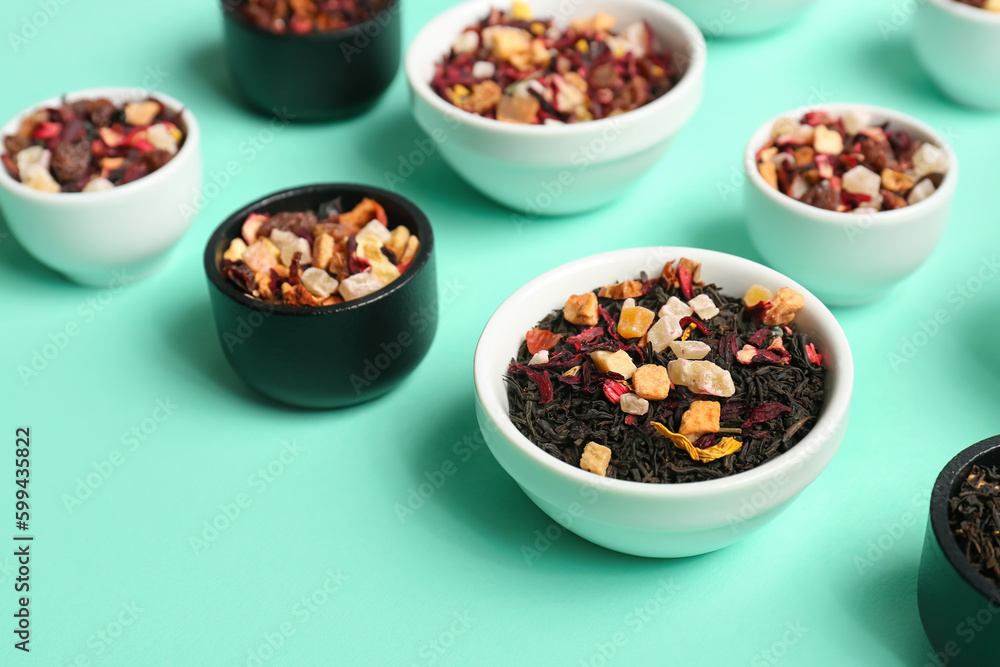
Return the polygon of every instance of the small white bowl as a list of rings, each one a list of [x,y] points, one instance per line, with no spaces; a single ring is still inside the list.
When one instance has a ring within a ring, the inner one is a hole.
[[[817,0],[671,0],[671,4],[679,8],[693,20],[709,37],[741,37],[765,33],[783,26],[798,18]]]
[[[926,0],[919,5],[914,20],[913,36],[915,51],[925,68],[937,84],[948,96],[965,105],[992,110],[1000,110],[1000,14],[973,7],[951,0]]]
[[[186,138],[178,153],[162,168],[131,183],[106,191],[91,193],[50,193],[34,190],[16,180],[0,167],[0,206],[13,234],[27,251],[39,261],[78,283],[93,286],[106,286],[119,271],[134,281],[156,272],[165,262],[168,254],[191,225],[201,196],[202,176],[199,127],[193,114],[185,108],[181,117],[185,126]],[[68,101],[105,97],[116,104],[152,97],[171,109],[183,109],[182,103],[166,95],[122,86],[78,91],[65,96]],[[61,106],[63,98],[54,97],[29,108],[7,123],[0,131],[1,136],[15,134],[24,116],[41,108]]]
[[[747,182],[745,189],[745,208],[750,235],[757,249],[770,265],[800,281],[829,305],[847,306],[868,303],[883,297],[892,287],[915,271],[930,255],[940,240],[949,215],[959,174],[958,158],[944,138],[927,125],[910,116],[885,108],[867,105],[842,103],[823,105],[819,108],[838,116],[849,110],[868,111],[875,125],[889,120],[891,129],[908,131],[913,138],[928,141],[947,152],[951,166],[939,189],[925,200],[913,206],[869,215],[831,211],[807,205],[770,187],[759,174],[755,155],[769,138],[774,121],[783,116],[798,118],[816,107],[804,107],[787,112],[768,121],[753,134],[744,153]]]
[[[563,527],[595,543],[620,552],[648,557],[683,557],[709,552],[733,544],[772,520],[823,471],[838,449],[847,427],[854,372],[849,343],[833,315],[814,295],[780,273],[749,260],[718,252],[688,248],[654,247],[619,250],[578,260],[549,271],[518,290],[499,307],[486,326],[477,346],[474,365],[478,419],[486,441],[495,458],[539,507]],[[812,336],[828,367],[826,404],[813,430],[788,452],[750,471],[717,480],[679,484],[648,484],[600,477],[550,456],[526,438],[510,421],[504,374],[528,331],[552,311],[562,307],[568,294],[587,292],[603,284],[634,278],[642,271],[658,276],[665,262],[684,256],[703,263],[702,278],[719,285],[726,294],[741,294],[754,283],[772,288],[791,287],[805,295],[806,304],[796,319],[796,326]]]
[[[437,95],[430,86],[438,62],[447,54],[456,37],[468,26],[479,22],[496,4],[494,0],[473,0],[451,8],[430,21],[411,43],[405,63],[411,91],[411,108],[418,123],[437,144],[443,158],[470,184],[493,200],[533,218],[542,215],[563,215],[593,209],[618,198],[661,158],[682,126],[691,118],[701,99],[706,55],[705,41],[698,29],[682,12],[659,0],[572,0],[534,0],[531,4],[537,16],[554,16],[565,22],[602,11],[616,16],[619,27],[646,18],[663,46],[674,51],[679,62],[685,63],[685,72],[675,88],[662,97],[641,108],[614,118],[560,126],[529,126],[501,122],[462,111]]]

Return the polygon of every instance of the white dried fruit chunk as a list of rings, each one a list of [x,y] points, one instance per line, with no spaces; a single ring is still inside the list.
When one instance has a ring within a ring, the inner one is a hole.
[[[241,260],[248,247],[242,238],[234,238],[223,256],[224,259],[235,263]]]
[[[711,350],[709,345],[701,341],[674,341],[670,343],[670,348],[678,359],[689,360],[700,360],[707,356]]]
[[[295,242],[298,236],[292,232],[284,230],[274,229],[271,233],[269,238],[279,249],[279,250],[285,246]]]
[[[815,129],[814,133],[813,146],[816,152],[832,155],[838,155],[842,153],[844,148],[843,139],[837,131],[828,129],[825,125],[818,125]]]
[[[488,61],[479,61],[474,64],[472,71],[473,78],[492,78],[496,72],[496,66],[492,63]]]
[[[629,393],[621,396],[620,401],[620,406],[623,412],[630,414],[639,416],[647,414],[649,409],[649,402],[633,393]]]
[[[280,247],[280,259],[283,264],[287,266],[291,266],[295,253],[302,253],[299,263],[300,266],[311,264],[311,247],[309,243],[306,239],[296,236],[296,240]]]
[[[382,283],[374,276],[368,272],[363,272],[351,276],[345,279],[339,286],[339,291],[346,301],[350,301],[358,299],[368,295],[382,288]]]
[[[676,385],[686,386],[695,393],[724,397],[732,397],[735,393],[735,386],[730,372],[711,362],[703,361],[675,360],[668,363],[668,373],[672,382]]]
[[[848,110],[841,117],[845,129],[848,135],[856,135],[862,129],[871,125],[871,117],[869,113],[859,110]]]
[[[923,179],[912,189],[907,199],[908,204],[914,205],[930,197],[937,189],[929,179]]]
[[[530,366],[540,364],[545,364],[549,362],[549,350],[541,350],[533,355],[528,364]]]
[[[669,343],[679,338],[683,335],[683,328],[679,325],[680,318],[669,313],[668,315],[659,319],[648,331],[646,335],[648,341],[652,346],[655,352],[659,353],[668,347]]]
[[[671,296],[665,304],[660,308],[659,315],[662,318],[671,315],[675,316],[678,320],[692,315],[694,311],[692,307],[685,303],[675,296]]]
[[[912,159],[914,176],[917,180],[931,173],[935,173],[946,174],[949,168],[949,161],[947,153],[943,150],[929,143],[923,143],[914,154]]]
[[[321,299],[325,299],[332,295],[337,289],[339,285],[338,281],[326,271],[315,267],[311,267],[302,272],[301,279],[302,285],[312,294]]]
[[[149,127],[146,132],[146,138],[154,148],[166,151],[172,155],[177,153],[178,149],[178,141],[168,127],[162,123],[158,123]]]
[[[479,48],[480,41],[479,34],[474,31],[465,31],[458,36],[453,43],[452,47],[456,55],[460,54],[472,52]]]
[[[628,353],[622,349],[613,353],[606,351],[597,351],[590,354],[591,359],[596,367],[603,372],[611,372],[619,374],[626,380],[631,378],[637,368]]]
[[[606,476],[606,471],[611,459],[612,451],[607,447],[590,441],[585,447],[583,454],[580,461],[580,468],[601,476]]]
[[[842,182],[842,186],[845,191],[855,194],[863,194],[872,197],[879,194],[879,190],[881,185],[881,176],[874,172],[863,166],[859,165],[846,172],[843,176]]]
[[[18,170],[22,175],[36,166],[39,166],[47,170],[49,169],[51,160],[51,152],[45,149],[41,146],[32,146],[17,153],[16,159]]]
[[[701,294],[689,301],[689,305],[698,315],[702,320],[707,321],[719,314],[720,311],[709,295],[705,294]]]
[[[82,190],[83,193],[99,192],[110,190],[115,187],[111,181],[102,177],[97,177],[88,182],[87,184]]]
[[[376,220],[372,220],[359,231],[356,238],[359,242],[366,237],[372,236],[376,238],[384,245],[391,239],[392,235],[388,228],[380,222]]]
[[[146,100],[141,102],[125,104],[124,113],[126,123],[135,126],[149,126],[160,112],[161,106],[158,102],[151,100]]]
[[[267,244],[265,239],[260,239],[246,248],[241,257],[245,264],[256,273],[266,272],[278,264],[278,260],[272,252]]]
[[[777,138],[783,136],[789,136],[795,134],[801,124],[794,118],[785,116],[776,120],[772,127],[771,138]]]

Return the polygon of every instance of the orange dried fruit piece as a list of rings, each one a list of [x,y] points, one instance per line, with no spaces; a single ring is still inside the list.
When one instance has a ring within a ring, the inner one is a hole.
[[[643,307],[635,306],[623,308],[619,319],[618,328],[618,334],[627,339],[636,338],[641,338],[651,327],[655,319],[656,314],[652,311]]]
[[[637,298],[641,296],[643,287],[642,282],[628,280],[617,284],[607,285],[600,289],[598,296],[618,300],[623,300],[629,298]]]
[[[718,432],[720,428],[721,406],[717,401],[694,401],[689,408],[682,416],[679,432],[690,439],[696,440],[703,435]]]
[[[771,306],[764,314],[762,321],[765,326],[777,326],[790,324],[794,319],[798,311],[804,307],[805,303],[804,296],[791,288],[786,287],[779,290],[771,302]]]
[[[611,449],[595,442],[590,442],[586,444],[580,462],[580,468],[601,476],[606,476],[606,471],[611,459]]]
[[[595,366],[602,372],[612,372],[620,375],[627,380],[631,378],[637,369],[629,354],[623,349],[613,353],[608,351],[596,351],[591,353],[590,357]]]
[[[540,103],[535,97],[515,97],[508,95],[504,95],[499,102],[497,106],[497,120],[503,122],[526,124],[533,124],[540,109]]]
[[[667,398],[671,385],[667,370],[665,367],[654,364],[647,364],[640,367],[633,373],[632,380],[635,394],[641,398],[648,400],[663,400]]]
[[[579,295],[571,295],[567,300],[564,306],[564,319],[570,323],[585,326],[595,326],[598,322],[599,318],[597,297],[593,292]]]

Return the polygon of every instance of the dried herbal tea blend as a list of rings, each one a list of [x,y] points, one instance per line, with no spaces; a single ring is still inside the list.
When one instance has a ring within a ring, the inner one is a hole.
[[[59,108],[41,109],[25,117],[16,133],[4,137],[3,163],[10,175],[31,188],[46,192],[98,192],[127,184],[160,169],[178,153],[186,137],[179,111],[174,111],[150,98],[117,106],[106,98],[63,103]]]
[[[408,269],[419,248],[419,240],[402,224],[389,231],[386,211],[374,200],[366,198],[351,211],[343,212],[341,201],[337,199],[321,206],[318,212],[283,212],[272,215],[256,213],[249,215],[242,228],[242,238],[233,239],[223,257],[222,274],[250,296],[274,304],[315,307],[332,305],[361,298],[394,282]]]
[[[959,546],[973,567],[996,586],[1000,588],[1000,468],[974,466],[957,494],[950,502],[949,523]]]
[[[567,28],[559,28],[551,18],[535,18],[531,8],[525,2],[514,2],[510,13],[494,9],[479,24],[469,27],[457,37],[449,54],[437,66],[431,87],[442,97],[461,109],[500,121],[527,124],[559,124],[598,120],[637,109],[666,94],[681,78],[670,51],[661,49],[650,26],[642,20],[615,32],[615,18],[602,13],[590,18],[573,20]]]
[[[303,34],[317,31],[326,32],[339,30],[368,21],[378,12],[385,9],[388,0],[244,0],[237,6],[241,14],[250,22],[258,28],[277,33]]]
[[[933,194],[940,185],[949,168],[948,154],[941,148],[914,138],[904,130],[891,130],[888,123],[873,125],[865,112],[849,112],[838,118],[821,111],[810,111],[798,120],[785,116],[774,123],[769,141],[755,154],[759,173],[769,185],[782,193],[815,207],[840,212],[871,213],[902,208],[916,204]]]
[[[638,482],[674,483],[710,480],[749,470],[789,450],[812,429],[823,405],[825,369],[813,343],[793,326],[795,315],[805,305],[803,296],[788,287],[774,292],[756,285],[740,298],[725,296],[716,285],[700,281],[701,265],[686,259],[666,264],[660,276],[648,280],[646,275],[583,294],[569,296],[563,310],[552,313],[528,333],[506,376],[510,419],[525,436],[548,454],[599,475]]]
[[[958,2],[990,11],[1000,13],[1000,0],[955,0]]]

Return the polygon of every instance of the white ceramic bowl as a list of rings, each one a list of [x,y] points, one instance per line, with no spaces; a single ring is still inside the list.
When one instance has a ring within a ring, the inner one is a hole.
[[[957,157],[944,138],[927,125],[907,115],[881,107],[847,103],[823,105],[821,109],[838,116],[851,108],[870,112],[874,124],[889,120],[891,129],[908,131],[914,138],[930,142],[947,152],[951,166],[940,187],[934,194],[916,205],[869,215],[831,211],[804,204],[770,187],[759,174],[754,156],[766,142],[777,117],[762,125],[751,137],[745,152],[747,183],[745,187],[745,208],[750,235],[759,252],[771,266],[801,282],[829,305],[858,305],[880,299],[896,284],[915,271],[930,255],[939,241],[948,219],[959,174]],[[797,117],[814,108],[803,107],[780,115]]]
[[[0,169],[0,206],[11,230],[22,246],[39,261],[78,283],[105,287],[119,271],[132,281],[152,274],[163,265],[169,252],[183,236],[192,222],[200,199],[202,180],[199,127],[192,113],[185,108],[182,118],[187,134],[184,144],[168,164],[149,175],[115,189],[96,193],[46,193],[29,188],[11,177],[5,169]],[[66,95],[68,101],[105,97],[117,104],[150,96],[174,110],[184,108],[180,102],[166,95],[129,88],[114,87],[79,91]],[[56,97],[32,106],[7,123],[0,131],[3,136],[15,133],[24,117],[39,108],[60,106],[62,98]]]
[[[817,0],[671,0],[671,4],[679,8],[686,14],[710,37],[740,37],[759,34],[779,28],[795,20]]]
[[[614,118],[561,126],[532,126],[503,123],[460,110],[439,97],[430,87],[435,65],[446,55],[457,35],[468,26],[480,21],[496,3],[492,0],[472,0],[447,10],[429,22],[411,43],[406,62],[413,113],[418,123],[437,144],[442,156],[466,181],[490,198],[531,218],[541,215],[561,215],[593,209],[618,198],[655,164],[670,146],[675,135],[693,114],[701,99],[706,55],[705,40],[697,28],[682,12],[659,0],[572,0],[534,0],[531,4],[537,16],[555,16],[562,22],[603,12],[614,14],[620,27],[645,18],[657,34],[662,46],[672,49],[687,69],[677,87],[647,106]]]
[[[773,519],[820,474],[836,453],[847,427],[853,382],[853,361],[848,341],[833,315],[816,297],[780,273],[745,259],[713,251],[685,248],[660,247],[619,250],[568,263],[531,281],[506,300],[488,322],[477,346],[474,368],[479,423],[490,450],[501,465],[539,507],[562,526],[588,540],[619,552],[652,557],[681,557],[710,552],[734,543]],[[684,256],[703,263],[702,279],[719,284],[727,294],[741,294],[754,283],[776,289],[787,286],[801,291],[807,303],[795,321],[801,330],[812,335],[828,366],[826,404],[814,430],[790,451],[750,471],[717,480],[682,484],[646,484],[600,477],[552,457],[531,442],[510,422],[504,374],[529,329],[551,312],[562,307],[567,296],[638,275],[643,270],[657,276],[666,261]]]
[[[914,46],[919,59],[940,88],[949,96],[962,104],[992,110],[1000,110],[1000,14],[973,7],[951,0],[924,0],[915,15],[913,33]]]

